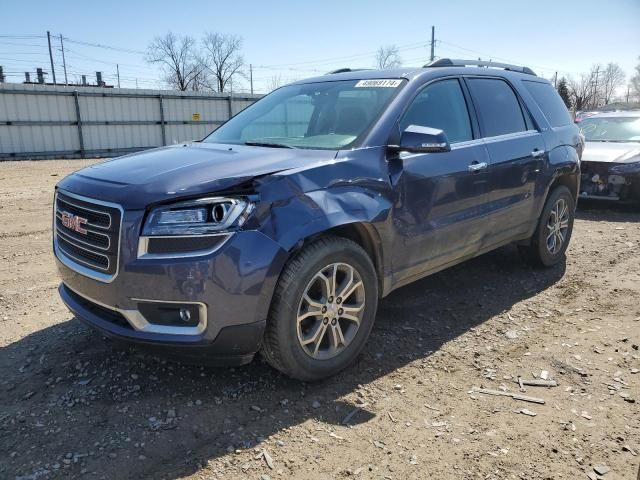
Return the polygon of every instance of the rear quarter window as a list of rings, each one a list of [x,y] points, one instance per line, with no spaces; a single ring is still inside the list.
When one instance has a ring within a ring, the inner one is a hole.
[[[525,87],[532,96],[537,104],[540,108],[551,126],[555,128],[573,123],[571,117],[563,101],[552,85],[544,83],[523,80],[522,82]]]

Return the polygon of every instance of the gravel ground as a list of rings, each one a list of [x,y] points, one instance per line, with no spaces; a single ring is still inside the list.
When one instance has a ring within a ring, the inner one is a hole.
[[[550,270],[534,270],[523,263],[514,247],[506,247],[396,291],[381,302],[372,337],[356,365],[336,377],[320,383],[304,384],[284,378],[259,360],[237,369],[211,369],[180,365],[107,340],[72,318],[57,297],[57,280],[50,247],[52,186],[64,175],[89,163],[85,161],[0,162],[0,478],[175,479],[304,479],[327,478],[382,479],[636,479],[640,457],[640,209],[595,205],[581,206],[566,264]],[[542,399],[544,404],[479,393],[477,387]],[[557,387],[518,386],[518,376],[525,382],[546,377],[557,382]]]

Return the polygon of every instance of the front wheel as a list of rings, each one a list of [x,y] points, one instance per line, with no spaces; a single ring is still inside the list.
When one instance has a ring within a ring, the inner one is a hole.
[[[552,191],[547,199],[534,234],[530,240],[530,245],[520,247],[521,252],[535,263],[548,267],[554,266],[563,260],[571,238],[575,214],[575,201],[568,188],[564,186],[558,186]]]
[[[351,364],[364,347],[374,322],[378,298],[376,273],[370,258],[360,246],[351,240],[335,237],[327,237],[318,240],[303,248],[286,266],[281,276],[275,292],[262,346],[262,354],[270,365],[294,378],[302,380],[318,380],[335,374]]]

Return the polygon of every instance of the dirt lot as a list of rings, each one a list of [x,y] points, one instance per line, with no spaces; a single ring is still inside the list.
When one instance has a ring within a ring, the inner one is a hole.
[[[596,466],[606,480],[637,478],[640,451],[640,210],[593,205],[580,208],[567,264],[551,270],[531,270],[510,246],[399,290],[382,301],[369,345],[355,367],[323,383],[304,384],[284,378],[259,360],[238,369],[205,369],[171,363],[104,339],[72,318],[58,299],[56,274],[50,248],[52,186],[64,175],[88,163],[80,161],[0,162],[0,478],[66,478],[313,479],[317,478],[392,479],[594,479]],[[474,386],[543,398],[545,405],[473,392]],[[546,369],[558,387],[517,386],[517,376],[529,381]]]

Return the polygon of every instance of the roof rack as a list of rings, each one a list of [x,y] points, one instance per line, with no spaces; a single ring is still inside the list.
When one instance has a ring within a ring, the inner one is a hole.
[[[536,76],[533,70],[528,67],[520,66],[509,64],[490,61],[457,59],[441,58],[424,65],[423,67],[445,67],[458,66],[462,67],[467,66],[474,66],[485,67],[500,68],[505,70],[518,72]]]
[[[362,68],[340,68],[326,73],[326,75],[351,72],[366,70],[370,69]]]

